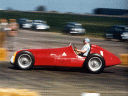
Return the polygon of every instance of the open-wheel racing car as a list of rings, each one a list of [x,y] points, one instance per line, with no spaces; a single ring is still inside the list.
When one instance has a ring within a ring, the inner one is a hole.
[[[90,45],[91,47],[90,51],[87,57],[83,57],[76,54],[73,49],[72,45],[70,44],[69,46],[60,48],[56,48],[40,49],[26,49],[20,50],[16,52],[15,53],[11,58],[10,62],[14,65],[15,68],[24,69],[22,70],[32,69],[34,65],[35,66],[49,66],[66,67],[76,67],[84,69],[85,71],[87,70],[92,73],[98,73],[102,72],[105,67],[112,66],[119,64],[121,64],[121,62],[119,58],[110,52],[97,45],[93,44]]]

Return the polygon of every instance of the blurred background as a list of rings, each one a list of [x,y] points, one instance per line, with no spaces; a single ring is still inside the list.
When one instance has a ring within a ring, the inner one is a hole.
[[[97,37],[103,37],[105,36],[105,32],[113,26],[116,25],[128,25],[128,0],[104,0],[79,0],[80,1],[76,0],[42,0],[24,0],[20,1],[14,0],[0,0],[0,18],[3,18],[8,20],[11,19],[16,19],[18,23],[18,18],[26,18],[32,20],[42,20],[46,21],[48,26],[50,27],[49,30],[49,31],[53,32],[63,32],[64,29],[67,24],[67,22],[75,22],[80,23],[82,24],[82,28],[84,28],[86,33],[85,35],[89,35]]]

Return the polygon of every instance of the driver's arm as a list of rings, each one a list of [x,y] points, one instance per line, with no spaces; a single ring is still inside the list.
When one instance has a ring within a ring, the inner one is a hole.
[[[84,53],[88,50],[85,48],[82,50],[77,49],[76,51],[79,52]]]

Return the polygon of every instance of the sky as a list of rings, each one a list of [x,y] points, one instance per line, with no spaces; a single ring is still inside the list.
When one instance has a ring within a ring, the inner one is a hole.
[[[78,13],[93,13],[93,10],[97,8],[106,8],[123,9],[127,9],[128,11],[128,0],[0,0],[0,9],[6,10],[7,8],[11,8],[16,10],[25,11],[35,11],[37,7],[41,5],[45,6],[47,12],[48,11],[57,11],[63,13],[69,12]]]

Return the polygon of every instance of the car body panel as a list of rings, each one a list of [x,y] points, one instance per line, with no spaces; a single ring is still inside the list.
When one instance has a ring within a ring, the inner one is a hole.
[[[117,64],[121,64],[121,62],[119,58],[110,52],[103,48],[97,45],[92,44],[91,47],[91,49],[90,54],[94,53],[98,53],[98,54],[102,55],[105,60],[105,65],[108,66],[112,66]]]
[[[75,54],[73,50],[72,46],[68,46],[68,47],[59,48],[55,48],[41,49],[31,49],[25,50],[30,52],[34,55],[35,59],[35,64],[33,65],[38,66],[42,65],[49,66],[57,66],[72,67],[80,67],[82,66],[84,61],[85,61],[85,57],[81,57]]]
[[[85,61],[87,57],[82,57],[77,55],[74,51],[72,47],[72,45],[68,45],[70,46],[60,48],[56,48],[40,49],[26,49],[17,51],[15,57],[13,58],[16,58],[16,56],[19,52],[24,51],[28,51],[32,53],[35,59],[35,63],[34,66],[54,66],[69,67],[82,67],[85,62]],[[116,65],[121,63],[120,59],[116,56],[110,52],[97,45],[92,44],[91,47],[90,54],[96,53],[101,55],[101,57],[102,55],[105,61],[105,66],[108,67],[106,66],[111,66]]]

